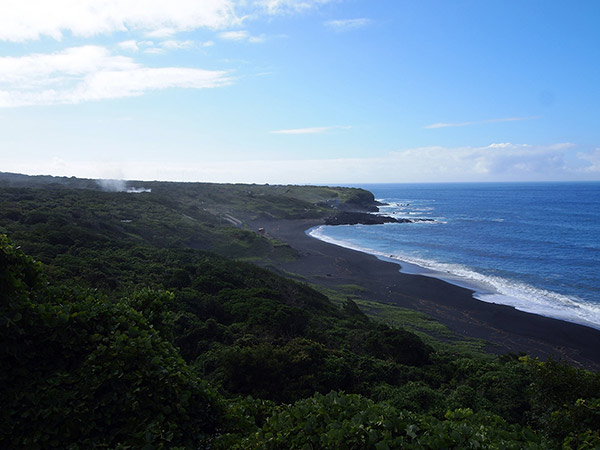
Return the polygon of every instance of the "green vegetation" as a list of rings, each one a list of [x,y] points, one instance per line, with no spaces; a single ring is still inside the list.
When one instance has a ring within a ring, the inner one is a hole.
[[[203,444],[215,431],[220,408],[215,394],[197,377],[168,340],[169,305],[173,296],[165,292],[141,291],[129,298],[110,299],[88,290],[48,287],[37,265],[2,237],[0,241],[1,342],[0,363],[3,369],[0,378],[3,407],[1,412],[0,441],[2,448],[83,448],[133,446],[138,448],[167,446],[172,442],[192,448]]]
[[[468,338],[458,335],[450,330],[446,326],[425,314],[395,305],[362,299],[354,295],[349,295],[345,293],[357,294],[365,291],[362,287],[354,285],[342,285],[337,287],[343,292],[336,291],[318,286],[313,286],[316,290],[325,294],[332,303],[342,307],[349,299],[368,317],[375,322],[382,323],[394,328],[402,328],[415,334],[428,344],[437,350],[449,352],[457,352],[463,356],[472,355],[481,358],[492,357],[484,351],[487,344],[484,340]]]
[[[74,189],[62,186],[0,188],[0,225],[10,237],[0,236],[0,396],[0,448],[256,448],[371,449],[404,448],[597,448],[600,444],[600,375],[553,361],[544,362],[518,355],[493,356],[481,354],[479,345],[462,341],[422,314],[351,297],[361,286],[341,286],[339,292],[323,291],[228,256],[271,260],[292,255],[278,252],[279,243],[220,219],[220,213],[243,219],[266,213],[282,217],[323,215],[330,199],[354,200],[356,192],[328,188],[177,184],[152,184],[152,195],[99,192],[88,185]],[[224,200],[245,191],[253,195],[235,207]]]

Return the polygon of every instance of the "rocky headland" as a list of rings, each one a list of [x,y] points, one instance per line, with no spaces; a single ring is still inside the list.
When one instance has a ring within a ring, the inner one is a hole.
[[[327,225],[357,225],[355,224],[372,225],[390,223],[406,223],[429,222],[433,222],[433,219],[428,219],[418,218],[414,219],[402,218],[396,218],[388,216],[374,214],[366,212],[354,211],[341,211],[324,219],[324,223]]]

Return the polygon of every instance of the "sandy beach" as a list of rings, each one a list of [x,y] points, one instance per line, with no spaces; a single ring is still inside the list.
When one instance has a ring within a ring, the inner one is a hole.
[[[307,235],[305,231],[323,222],[315,220],[284,220],[280,221],[259,220],[251,222],[251,226],[264,228],[267,234],[287,243],[299,253],[300,257],[296,261],[278,263],[276,269],[301,275],[309,282],[333,288],[349,284],[361,285],[365,290],[358,295],[365,299],[395,304],[425,313],[441,322],[460,335],[483,339],[490,343],[489,350],[495,353],[522,352],[543,359],[551,357],[568,361],[572,364],[594,370],[600,370],[600,331],[587,327],[520,311],[508,306],[486,303],[472,297],[472,291],[430,277],[400,273],[398,264],[380,260],[374,256],[320,241]]]

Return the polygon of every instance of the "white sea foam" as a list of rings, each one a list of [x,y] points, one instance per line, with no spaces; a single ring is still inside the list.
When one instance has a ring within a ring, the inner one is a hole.
[[[484,302],[508,305],[522,311],[588,326],[600,330],[600,305],[594,304],[575,297],[570,297],[554,292],[538,288],[522,283],[499,277],[484,275],[462,265],[442,263],[435,261],[423,259],[414,256],[395,253],[390,254],[332,238],[325,233],[326,225],[309,229],[306,233],[315,238],[332,244],[374,255],[382,259],[399,263],[402,267],[401,271],[405,273],[416,274],[434,277],[474,291],[474,297]]]
[[[432,212],[436,209],[432,206],[428,206],[427,203],[433,203],[433,201],[425,201],[421,200],[417,201],[413,201],[409,199],[401,201],[394,201],[390,199],[376,199],[379,201],[385,203],[385,205],[379,206],[379,211],[375,215],[392,216],[402,219],[403,218],[413,220],[416,218],[422,218],[432,219]],[[432,224],[436,222],[428,222]]]

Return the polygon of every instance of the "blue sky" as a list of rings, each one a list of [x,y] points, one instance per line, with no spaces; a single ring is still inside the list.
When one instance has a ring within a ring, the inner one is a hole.
[[[596,1],[547,1],[253,0],[77,0],[10,0],[0,15],[0,171],[105,178],[274,183],[331,183],[475,181],[600,180],[600,3]]]

